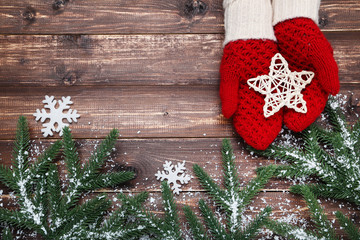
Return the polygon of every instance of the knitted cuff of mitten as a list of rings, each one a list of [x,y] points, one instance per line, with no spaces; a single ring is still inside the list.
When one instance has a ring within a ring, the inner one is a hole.
[[[320,0],[273,0],[273,8],[274,14],[273,21],[273,25],[275,25],[280,22],[290,19],[296,18],[299,17],[303,17],[312,19],[317,25],[318,23],[318,14],[320,6]]]
[[[225,34],[224,47],[228,42],[243,39],[241,40],[253,39],[265,39],[276,40],[272,24],[272,8],[271,4],[269,0],[224,0],[223,5],[225,10],[224,17],[225,30]]]

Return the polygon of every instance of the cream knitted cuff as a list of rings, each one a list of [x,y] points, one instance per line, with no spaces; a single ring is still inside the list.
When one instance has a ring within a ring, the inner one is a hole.
[[[247,39],[265,39],[276,40],[272,24],[272,8],[270,0],[223,0],[223,6],[225,10],[224,16],[225,34],[224,47],[229,41],[234,41],[240,39],[246,40]]]
[[[303,17],[312,19],[317,25],[319,16],[318,14],[320,6],[320,0],[273,0],[273,10],[274,12],[273,25],[275,25],[280,22],[290,19],[298,17]]]

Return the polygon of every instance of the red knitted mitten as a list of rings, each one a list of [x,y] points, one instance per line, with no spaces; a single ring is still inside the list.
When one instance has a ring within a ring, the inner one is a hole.
[[[273,141],[281,130],[282,126],[283,113],[282,109],[271,117],[265,118],[263,108],[265,104],[264,98],[265,96],[249,88],[247,80],[263,75],[269,74],[269,68],[272,59],[278,51],[276,43],[271,40],[239,40],[228,43],[225,47],[220,70],[221,76],[220,95],[222,102],[222,111],[224,116],[228,118],[235,114],[233,118],[233,123],[236,130],[239,134],[248,144],[257,149],[262,150],[266,149]]]
[[[288,128],[294,131],[302,131],[315,121],[324,109],[330,92],[333,96],[339,92],[339,87],[338,68],[333,56],[333,51],[331,46],[313,20],[309,18],[294,18],[276,24],[274,28],[277,39],[280,52],[288,62],[292,71],[299,71],[306,70],[314,72],[315,76],[311,83],[302,93],[307,104],[307,114],[299,113],[291,109],[285,109],[284,122]]]

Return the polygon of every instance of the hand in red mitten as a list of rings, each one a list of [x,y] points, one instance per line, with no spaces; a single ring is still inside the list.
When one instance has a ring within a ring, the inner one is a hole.
[[[331,46],[316,24],[320,4],[320,0],[273,0],[274,14],[275,34],[278,41],[279,51],[288,62],[292,71],[299,71],[306,70],[314,72],[315,76],[311,83],[302,93],[307,104],[307,111],[305,114],[297,112],[291,109],[284,109],[284,122],[288,128],[294,131],[302,131],[315,121],[324,109],[329,94],[336,95],[339,91],[340,86],[338,75],[338,68],[333,56],[333,51]]]
[[[228,118],[233,117],[233,123],[236,130],[239,134],[248,144],[257,149],[264,150],[271,144],[281,130],[282,124],[283,114],[282,110],[267,119],[264,115],[265,96],[249,88],[247,80],[263,75],[269,74],[269,68],[272,59],[278,51],[271,23],[272,12],[270,1],[266,0],[229,0],[231,1],[224,0],[225,16],[225,41],[226,45],[224,51],[220,69],[221,78],[220,89],[220,95],[222,103],[222,111],[224,116]]]

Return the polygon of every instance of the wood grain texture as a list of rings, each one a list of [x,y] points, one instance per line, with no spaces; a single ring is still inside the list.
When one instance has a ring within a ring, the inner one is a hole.
[[[178,0],[174,1],[158,0],[139,0],[135,1],[123,0],[100,0],[84,1],[68,0],[64,1],[18,0],[0,2],[0,33],[7,34],[83,34],[87,33],[96,34],[171,33],[223,33],[223,17],[222,0]],[[360,30],[360,3],[356,0],[323,0],[321,5],[320,24],[324,29],[329,31]]]
[[[33,86],[104,85],[187,85],[191,84],[202,85],[219,85],[219,67],[222,55],[222,46],[223,36],[217,34],[189,35],[59,35],[55,36],[49,35],[20,35],[0,36],[0,87],[13,86]],[[340,78],[342,83],[360,83],[360,47],[358,43],[360,38],[360,32],[353,33],[330,33],[326,34],[333,46],[340,71]]]
[[[12,139],[16,129],[16,121],[21,114],[27,116],[32,130],[32,138],[42,138],[41,123],[35,122],[33,114],[36,110],[43,108],[44,95],[55,96],[58,100],[63,96],[71,96],[74,103],[71,109],[76,109],[81,116],[77,123],[72,124],[71,127],[76,138],[104,138],[113,127],[119,129],[122,138],[169,138],[182,137],[187,138],[202,137],[230,137],[235,136],[230,120],[225,119],[221,114],[220,103],[217,86],[141,86],[116,87],[112,86],[94,87],[84,87],[22,88],[10,87],[0,89],[0,139]],[[349,103],[353,106],[358,106],[360,92],[358,87],[343,84],[341,93],[346,94],[353,93]],[[356,107],[354,111],[359,111],[360,109]]]
[[[70,126],[77,138],[103,138],[113,128],[117,128],[123,137],[133,137],[137,138],[152,137],[191,137],[232,136],[232,126],[220,114],[220,103],[217,87],[190,87],[166,86],[153,87],[149,86],[139,87],[118,87],[104,86],[98,87],[24,88],[0,88],[0,112],[5,114],[0,115],[0,139],[8,139],[15,132],[17,117],[22,114],[29,118],[30,126],[33,130],[32,137],[41,137],[41,124],[35,122],[32,114],[38,109],[43,107],[42,101],[45,95],[52,95],[60,99],[64,94],[72,97],[74,104],[72,108],[77,110],[81,116],[77,124]]]
[[[157,192],[161,191],[159,183],[154,174],[163,169],[163,165],[166,161],[170,161],[175,165],[186,160],[187,173],[195,177],[192,171],[193,164],[198,164],[215,179],[217,183],[221,185],[223,181],[222,172],[221,152],[222,138],[175,138],[173,139],[120,139],[115,146],[116,150],[107,161],[103,171],[110,172],[125,170],[135,171],[137,177],[124,186],[121,186],[114,189],[103,189],[99,192],[108,192],[117,191],[122,188],[132,192],[146,191]],[[255,171],[257,167],[274,163],[274,161],[253,156],[245,149],[242,140],[233,138],[232,143],[236,157],[235,161],[242,186],[256,176]],[[80,158],[84,163],[88,160],[91,153],[101,140],[82,139],[76,141],[78,148]],[[1,140],[0,145],[1,153],[0,164],[11,166],[12,141],[5,140]],[[35,158],[54,141],[51,140],[32,141],[30,154],[32,159],[37,159]],[[288,190],[294,181],[274,179],[271,184],[267,185],[265,189],[269,191],[279,191]],[[185,185],[182,190],[199,192],[204,191],[198,184],[197,180],[192,180],[189,184]],[[62,173],[66,172],[63,161],[58,157],[57,162]],[[8,193],[8,189],[0,183],[0,189],[4,189],[4,193]],[[64,182],[66,180],[62,174]]]

